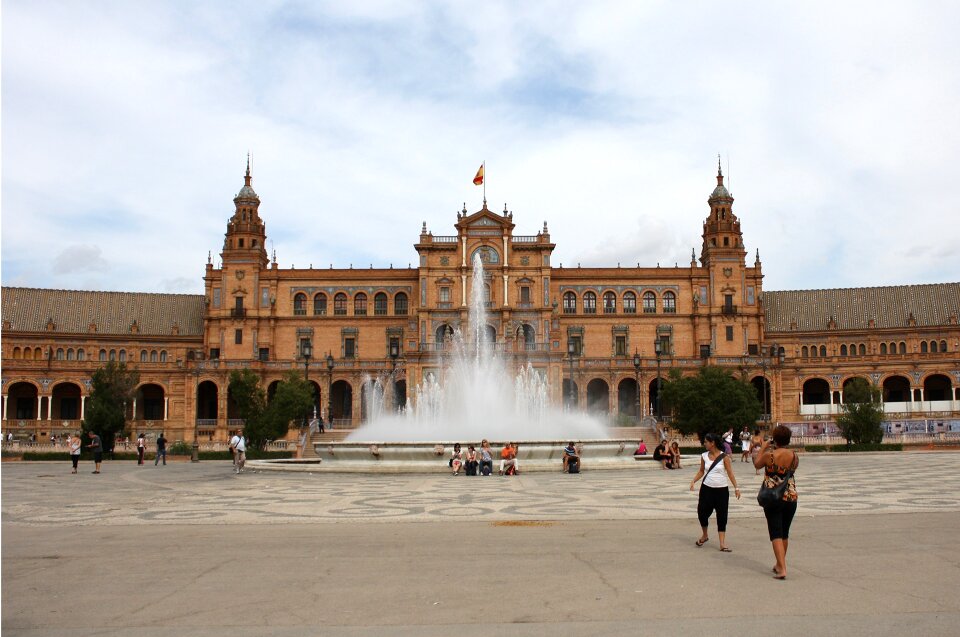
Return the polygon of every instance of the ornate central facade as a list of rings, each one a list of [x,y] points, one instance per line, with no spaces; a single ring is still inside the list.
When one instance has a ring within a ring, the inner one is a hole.
[[[539,369],[549,379],[556,401],[607,416],[622,426],[659,413],[657,378],[676,368],[688,374],[707,364],[731,367],[753,383],[770,419],[793,423],[825,423],[840,409],[844,384],[861,375],[882,387],[891,419],[947,421],[960,415],[960,284],[779,292],[764,291],[759,251],[749,265],[739,221],[721,173],[709,198],[700,251],[686,267],[565,267],[551,263],[554,246],[546,221],[536,234],[517,234],[512,212],[460,211],[450,234],[434,235],[424,223],[415,246],[420,258],[416,269],[284,269],[266,253],[266,228],[248,168],[227,226],[219,269],[207,259],[203,296],[89,292],[3,288],[3,428],[18,435],[59,433],[78,428],[93,371],[107,360],[123,360],[140,371],[141,387],[129,413],[134,431],[167,431],[167,438],[192,440],[195,426],[201,438],[221,440],[240,426],[227,393],[229,371],[243,367],[258,371],[269,389],[288,369],[302,369],[314,384],[317,412],[340,427],[357,426],[364,418],[365,379],[396,369],[398,407],[427,372],[436,370],[454,331],[466,325],[474,255],[484,262],[483,296],[488,309],[487,333],[509,360]]]

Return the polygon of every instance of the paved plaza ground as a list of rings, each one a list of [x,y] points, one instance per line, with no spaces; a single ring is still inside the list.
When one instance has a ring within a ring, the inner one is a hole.
[[[434,475],[377,475],[252,473],[235,476],[227,462],[171,462],[167,467],[108,461],[101,475],[91,475],[90,462],[73,476],[67,463],[5,462],[2,466],[2,630],[4,635],[428,635],[805,635],[960,635],[960,553],[956,549],[960,514],[960,452],[803,455],[797,480],[802,500],[791,537],[788,580],[780,582],[769,577],[773,560],[762,515],[753,498],[760,482],[750,465],[733,462],[745,497],[732,505],[728,541],[734,553],[720,553],[714,527],[705,547],[697,549],[696,496],[688,490],[696,466],[691,459],[680,472],[643,468],[575,474],[530,473],[513,478]]]

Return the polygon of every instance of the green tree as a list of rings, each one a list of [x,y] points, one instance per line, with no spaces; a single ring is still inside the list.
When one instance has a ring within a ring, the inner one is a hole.
[[[266,399],[265,393],[260,383],[260,378],[258,374],[249,369],[230,371],[228,390],[230,398],[236,406],[238,416],[244,420],[244,434],[249,444],[253,447],[260,448],[269,436],[269,432],[265,430],[265,421]]]
[[[292,370],[284,376],[271,400],[267,403],[258,374],[248,369],[231,371],[229,389],[230,395],[237,407],[239,416],[245,420],[244,433],[250,448],[263,449],[268,441],[283,438],[289,429],[292,421],[298,421],[308,414],[313,404],[313,387],[298,373]]]
[[[96,370],[91,378],[91,391],[85,407],[85,418],[82,424],[84,434],[91,431],[99,435],[105,451],[112,451],[117,435],[123,431],[126,425],[125,406],[132,403],[139,380],[139,373],[126,367],[126,363],[110,361],[107,365]]]
[[[850,442],[857,444],[870,444],[881,443],[883,436],[882,420],[884,415],[881,389],[874,385],[863,378],[854,378],[844,389],[844,400],[841,406],[841,412],[836,421],[842,435]]]
[[[674,411],[671,425],[685,435],[695,434],[701,437],[710,432],[721,434],[732,427],[736,431],[745,425],[753,427],[762,412],[756,389],[749,382],[736,377],[729,371],[723,368],[710,366],[701,368],[695,376],[682,376],[679,370],[673,369],[662,390],[664,403]]]

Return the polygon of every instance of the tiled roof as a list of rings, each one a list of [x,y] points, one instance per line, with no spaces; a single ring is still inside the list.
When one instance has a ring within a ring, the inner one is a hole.
[[[876,328],[908,328],[911,312],[918,327],[947,325],[951,316],[960,318],[960,283],[836,289],[781,291],[763,291],[763,301],[766,312],[766,331],[771,332],[790,332],[792,320],[796,322],[796,331],[827,331],[830,318],[834,318],[838,330],[866,329],[870,319],[874,319]]]
[[[2,320],[10,331],[46,331],[49,319],[53,321],[57,333],[89,333],[91,323],[96,324],[96,334],[131,334],[131,325],[136,321],[139,335],[172,335],[176,324],[180,336],[203,336],[204,295],[87,291],[2,287]]]

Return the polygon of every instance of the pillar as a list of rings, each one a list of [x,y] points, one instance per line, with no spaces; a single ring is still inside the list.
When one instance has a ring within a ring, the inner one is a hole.
[[[81,394],[81,405],[80,416],[81,420],[85,419],[85,396]]]
[[[132,402],[132,406],[131,421],[136,421],[137,409],[136,410],[137,403],[136,398],[133,398]]]
[[[168,420],[168,404],[169,398],[165,396],[164,399],[164,413],[163,420],[166,421]]]
[[[52,421],[52,395],[47,397],[48,405],[48,412],[47,419],[48,421]]]
[[[41,420],[42,402],[42,397],[38,394],[38,398],[37,415],[36,420]]]
[[[4,393],[2,397],[3,409],[3,419],[9,420],[8,413],[8,395]]]
[[[510,305],[509,299],[508,288],[508,283],[509,275],[504,274],[503,277],[503,305],[506,307]]]
[[[466,275],[461,275],[461,307],[466,307],[467,304]]]

